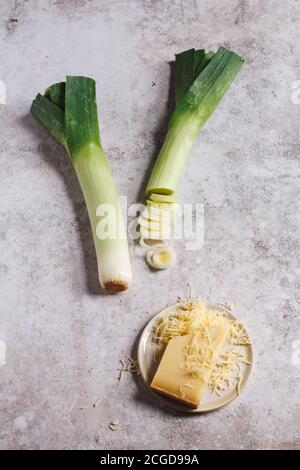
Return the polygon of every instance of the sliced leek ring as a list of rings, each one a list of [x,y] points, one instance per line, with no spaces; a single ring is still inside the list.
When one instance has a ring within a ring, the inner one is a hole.
[[[149,197],[149,200],[152,201],[160,203],[176,203],[176,199],[171,195],[164,195],[152,193]]]
[[[171,231],[169,226],[164,227],[163,225],[162,228],[158,230],[151,228],[148,229],[142,226],[140,226],[140,231],[141,237],[146,238],[144,239],[149,239],[166,240],[171,238]]]
[[[150,219],[147,219],[142,216],[141,215],[138,219],[138,223],[139,225],[147,230],[161,230],[162,228],[162,223],[159,221],[154,220]]]
[[[172,219],[173,217],[174,212],[174,208],[166,210],[166,209],[158,207],[157,205],[147,205],[140,216],[144,217],[144,218],[149,220],[160,221],[164,224],[164,221]],[[171,207],[171,204],[166,205]]]
[[[174,251],[172,247],[169,246],[161,248],[153,249],[148,249],[145,256],[146,261],[151,268],[159,270],[167,269],[174,266],[176,260],[176,256]]]
[[[151,206],[146,206],[142,213],[140,217],[142,217],[148,220],[159,221],[163,220],[162,219],[162,215],[161,210],[158,209]]]
[[[166,240],[154,239],[149,239],[141,237],[139,241],[140,246],[146,250],[152,249],[155,248],[159,248],[168,247],[168,243]]]
[[[172,211],[176,209],[176,203],[172,202],[166,203],[168,202],[156,202],[149,199],[146,202],[146,207],[148,206],[151,211],[153,208],[164,211]]]

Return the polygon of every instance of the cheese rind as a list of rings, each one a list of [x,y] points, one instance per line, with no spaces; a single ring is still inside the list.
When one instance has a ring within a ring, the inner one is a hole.
[[[228,333],[228,326],[224,324],[213,328],[205,337],[199,334],[178,336],[170,340],[166,348],[158,368],[151,384],[151,389],[162,394],[179,401],[193,408],[197,408],[201,402],[214,366],[219,355],[226,341]]]

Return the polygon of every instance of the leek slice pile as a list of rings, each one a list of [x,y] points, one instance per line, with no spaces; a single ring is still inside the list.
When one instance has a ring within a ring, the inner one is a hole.
[[[146,190],[147,209],[149,205],[159,207],[163,205],[165,209],[173,209],[174,197],[179,179],[183,173],[183,169],[191,148],[201,129],[217,107],[226,92],[238,73],[244,61],[244,58],[222,47],[216,53],[209,51],[191,49],[176,55],[175,64],[175,95],[176,107],[170,119],[166,136],[161,150],[159,154],[149,180]],[[149,220],[148,225],[141,230],[141,237],[143,238],[150,233],[155,239],[155,232],[152,221]],[[162,240],[166,232],[170,233],[170,228],[165,226],[161,228]]]
[[[45,128],[56,139],[65,147],[75,170],[87,205],[94,241],[98,263],[99,280],[103,289],[113,293],[127,290],[132,278],[127,239],[122,217],[119,198],[108,163],[101,145],[99,129],[96,96],[96,85],[94,80],[88,77],[68,76],[65,82],[58,83],[51,86],[46,90],[44,95],[38,94],[32,104],[31,113]],[[99,225],[104,218],[107,229],[105,233],[99,230]]]

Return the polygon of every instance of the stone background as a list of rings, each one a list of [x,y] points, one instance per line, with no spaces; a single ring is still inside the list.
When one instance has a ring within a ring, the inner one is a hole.
[[[0,4],[0,79],[6,83],[6,105],[0,105],[1,122],[0,129],[0,341],[6,344],[6,364],[0,368],[0,448],[21,449],[77,448],[134,449],[201,449],[300,448],[300,363],[295,348],[300,337],[297,303],[297,256],[299,248],[299,137],[300,95],[291,87],[300,77],[299,41],[300,9],[298,1],[222,0],[130,0],[72,0],[8,0]],[[90,75],[96,78],[102,138],[120,193],[128,196],[130,202],[142,199],[146,176],[162,141],[171,107],[169,96],[170,72],[169,62],[176,53],[191,47],[216,49],[221,43],[246,57],[246,65],[192,150],[183,182],[185,202],[205,204],[205,243],[201,251],[180,251],[177,267],[167,272],[150,272],[140,255],[131,245],[134,280],[130,292],[119,296],[102,295],[98,287],[95,259],[85,205],[70,163],[65,153],[28,114],[33,97],[52,83],[63,79],[68,74]],[[187,281],[191,282],[196,294],[207,298],[210,287],[218,280],[212,300],[237,302],[236,315],[246,321],[255,346],[255,370],[249,387],[238,400],[217,412],[199,416],[178,415],[159,406],[129,373],[118,387],[114,378],[120,359],[128,353],[133,355],[139,333],[150,317],[185,293]],[[104,398],[97,408],[80,410],[100,397]],[[107,426],[116,418],[122,427],[113,433]]]

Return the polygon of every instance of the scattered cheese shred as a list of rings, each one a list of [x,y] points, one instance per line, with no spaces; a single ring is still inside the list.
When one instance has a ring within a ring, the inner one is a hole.
[[[108,425],[108,426],[111,431],[117,431],[120,427],[120,423],[118,419],[113,421]]]
[[[103,399],[104,398],[100,396],[92,405],[93,408],[97,408],[102,401]]]
[[[124,372],[128,372],[132,374],[140,374],[140,372],[138,362],[136,359],[134,359],[127,355],[125,358],[120,360],[120,367],[117,369],[116,374],[116,379],[118,383],[120,383],[122,379],[123,375]]]
[[[213,350],[211,347],[210,332],[215,328],[226,325],[229,331],[227,341],[224,349],[216,362],[210,377],[208,384],[209,389],[214,393],[220,396],[236,387],[237,392],[239,395],[242,380],[241,363],[248,364],[245,353],[241,347],[246,346],[251,344],[249,337],[243,325],[235,320],[232,320],[225,312],[215,309],[196,298],[192,298],[191,287],[188,299],[184,301],[180,300],[174,314],[166,317],[161,317],[155,325],[153,333],[153,341],[159,345],[166,345],[173,338],[177,336],[198,334],[205,340],[201,346],[192,343],[186,348],[185,355],[185,363],[180,366],[186,368],[191,372],[191,376],[197,376],[201,377],[205,371],[210,368],[214,360],[213,355]],[[182,386],[181,394],[184,398],[184,390]]]
[[[85,411],[89,409],[96,408],[98,407],[103,400],[103,397],[101,396],[99,396],[94,402],[88,405],[85,405],[80,407],[80,411]]]

